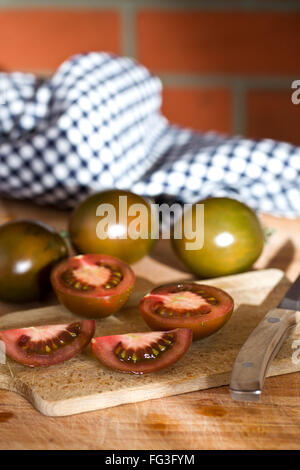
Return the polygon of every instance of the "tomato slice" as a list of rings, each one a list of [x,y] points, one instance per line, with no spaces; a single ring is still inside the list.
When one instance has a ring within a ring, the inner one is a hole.
[[[48,366],[60,363],[69,360],[84,349],[89,343],[94,334],[95,328],[95,320],[83,320],[67,324],[63,324],[42,326],[35,326],[24,328],[6,330],[0,332],[0,339],[5,343],[6,353],[10,358],[24,365],[32,367],[39,366]]]
[[[186,329],[176,329],[165,332],[157,332],[135,333],[126,334],[93,338],[91,343],[92,351],[101,362],[108,367],[123,372],[138,374],[144,374],[158,371],[167,367],[178,361],[187,351],[190,346],[192,339],[192,330]]]
[[[155,330],[168,330],[174,328],[190,328],[193,332],[193,339],[197,339],[206,337],[212,334],[223,326],[229,319],[233,311],[234,302],[229,294],[218,288],[202,284],[184,282],[168,284],[154,289],[143,298],[140,303],[140,311],[143,318],[150,327]]]
[[[63,261],[52,270],[51,277],[52,285],[60,302],[75,314],[92,318],[98,318],[105,317],[114,313],[119,310],[126,302],[131,294],[135,279],[135,275],[130,267],[122,261],[109,255],[88,254],[75,256]]]

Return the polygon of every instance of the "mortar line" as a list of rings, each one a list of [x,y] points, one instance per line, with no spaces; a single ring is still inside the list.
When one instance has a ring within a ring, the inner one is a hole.
[[[135,12],[131,5],[125,3],[121,9],[122,17],[122,49],[123,55],[134,58],[136,57],[136,49],[135,26]]]
[[[296,74],[292,76],[272,76],[268,77],[264,76],[255,76],[251,77],[247,76],[216,74],[211,75],[193,74],[184,73],[182,74],[169,72],[171,73],[156,73],[160,78],[165,86],[193,87],[206,86],[204,87],[226,86],[233,87],[241,83],[242,83],[244,87],[251,88],[258,88],[260,87],[270,89],[280,89],[292,86],[291,85],[292,81],[296,79]]]
[[[68,7],[77,8],[107,8],[112,9],[125,7],[124,1],[126,1],[126,6],[138,9],[142,8],[150,8],[162,10],[179,10],[177,9],[191,10],[230,11],[230,10],[241,11],[291,11],[300,10],[300,4],[298,0],[287,0],[284,2],[277,2],[271,0],[267,3],[256,0],[246,0],[238,3],[233,0],[175,0],[162,2],[162,0],[43,0],[29,0],[24,3],[24,0],[0,0],[0,8],[33,8],[64,8]]]
[[[184,74],[172,73],[158,73],[154,71],[153,73],[161,79],[163,85],[170,87],[180,87],[195,88],[234,87],[242,83],[245,89],[257,89],[262,88],[268,90],[280,90],[288,88],[290,89],[293,81],[300,78],[300,73],[297,75],[283,77],[277,76],[263,77],[257,76],[250,77],[248,76],[226,75],[219,74],[209,75],[182,73]],[[19,71],[26,73],[32,73],[44,77],[49,77],[54,73],[56,69],[38,69],[32,68],[24,69],[24,68]],[[134,57],[133,53],[130,57]],[[128,45],[128,50],[130,49]]]

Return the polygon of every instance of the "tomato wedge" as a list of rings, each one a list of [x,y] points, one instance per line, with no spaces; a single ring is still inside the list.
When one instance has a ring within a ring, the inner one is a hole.
[[[84,320],[65,324],[38,326],[0,331],[0,340],[5,343],[6,353],[10,358],[22,364],[30,367],[41,366],[48,366],[60,363],[69,360],[84,349],[89,343],[94,334],[95,328],[95,320]]]
[[[95,355],[102,363],[108,367],[118,371],[136,374],[144,374],[158,371],[167,367],[178,361],[187,351],[192,341],[192,331],[188,329],[176,329],[166,332],[157,332],[135,333],[126,334],[93,338],[91,344],[92,350]]]

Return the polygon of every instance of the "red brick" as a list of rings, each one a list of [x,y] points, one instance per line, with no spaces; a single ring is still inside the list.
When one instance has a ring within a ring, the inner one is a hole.
[[[0,68],[28,70],[33,69],[54,69],[62,62],[72,54],[94,50],[120,53],[120,19],[118,13],[110,10],[100,10],[82,9],[78,10],[60,9],[23,9],[9,10],[0,10],[0,41],[1,45],[0,58]]]
[[[189,72],[236,74],[294,74],[300,71],[299,51],[300,37],[300,12],[286,12],[196,11],[176,11],[142,10],[138,15],[137,22],[138,46],[138,59],[154,71]]]
[[[214,130],[227,133],[232,132],[232,101],[230,92],[226,89],[221,89],[175,88],[165,88],[163,92],[163,103],[162,110],[168,119],[173,123],[203,131]]]
[[[300,120],[300,104],[294,105],[291,100],[292,90],[252,90],[248,92],[246,100],[247,120],[247,135],[254,138],[272,138],[289,142],[300,146],[300,130],[299,126]]]

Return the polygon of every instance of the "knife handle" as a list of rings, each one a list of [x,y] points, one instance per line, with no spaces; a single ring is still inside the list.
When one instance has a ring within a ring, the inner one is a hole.
[[[267,313],[263,319],[250,335],[240,350],[236,358],[231,375],[230,390],[231,398],[240,401],[259,401],[266,373],[271,362],[277,353],[288,332],[288,329],[296,323],[296,312],[292,310],[274,309]]]

